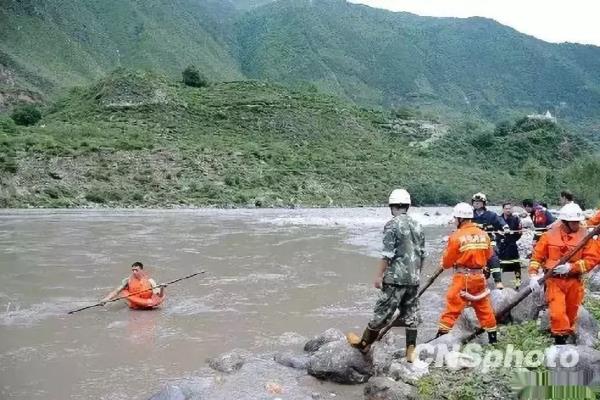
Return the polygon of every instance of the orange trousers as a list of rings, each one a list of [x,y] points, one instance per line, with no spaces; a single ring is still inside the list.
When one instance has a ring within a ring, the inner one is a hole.
[[[485,278],[483,274],[477,274],[473,275],[469,274],[455,273],[446,296],[446,308],[441,317],[439,323],[439,329],[442,331],[450,331],[466,306],[470,304],[473,307],[480,324],[487,331],[496,331],[496,322],[495,315],[489,296],[477,301],[471,302],[460,296],[460,292],[464,290],[473,295],[477,295],[483,292],[487,287]]]
[[[579,308],[583,301],[584,295],[584,287],[582,282],[579,278],[571,277],[562,279],[551,277],[546,280],[545,285],[545,291],[548,304],[551,328],[552,335],[569,335],[573,334],[575,329]]]

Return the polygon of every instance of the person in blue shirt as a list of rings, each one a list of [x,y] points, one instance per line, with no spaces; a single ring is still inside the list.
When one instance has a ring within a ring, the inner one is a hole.
[[[493,256],[488,263],[488,269],[494,280],[497,289],[503,289],[504,287],[502,281],[502,270],[499,258],[496,251],[496,240],[497,232],[502,231],[509,231],[510,229],[504,220],[494,212],[487,209],[487,196],[483,193],[480,192],[473,195],[471,201],[474,211],[474,217],[473,222],[486,232],[487,231],[495,251]]]

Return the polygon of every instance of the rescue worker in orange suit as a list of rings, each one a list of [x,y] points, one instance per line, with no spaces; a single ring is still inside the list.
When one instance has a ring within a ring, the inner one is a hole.
[[[580,225],[585,219],[583,212],[578,204],[570,203],[561,208],[559,215],[561,223],[551,229],[540,238],[534,250],[529,268],[530,281],[529,286],[534,292],[540,290],[539,280],[543,275],[543,270],[551,270],[552,274],[545,282],[545,293],[549,308],[551,331],[557,345],[565,345],[568,337],[574,333],[578,312],[584,296],[584,288],[581,276],[592,269],[600,260],[597,241],[592,239],[575,255],[565,264],[557,265],[559,260],[579,243],[586,236],[587,230]]]
[[[600,225],[600,211],[597,212],[597,213],[587,220],[587,226],[595,226]]]
[[[496,321],[483,270],[494,253],[488,234],[473,223],[473,207],[466,203],[460,203],[454,208],[453,215],[458,229],[450,237],[442,261],[442,268],[447,269],[454,268],[454,276],[446,297],[446,307],[439,321],[438,337],[448,333],[452,328],[464,309],[469,305],[473,307],[481,326],[487,331],[490,345],[497,342],[496,328]]]
[[[164,286],[159,285],[143,271],[144,265],[140,262],[134,262],[131,267],[131,275],[123,280],[120,286],[107,295],[101,302],[105,303],[115,298],[120,295],[122,291],[126,290],[130,293],[136,293],[141,292],[138,297],[150,299],[154,293],[161,297],[164,297]]]

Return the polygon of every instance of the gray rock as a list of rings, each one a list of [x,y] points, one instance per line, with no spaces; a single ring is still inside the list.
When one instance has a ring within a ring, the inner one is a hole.
[[[345,340],[345,334],[339,330],[331,328],[312,339],[307,342],[304,347],[304,351],[311,353],[318,351],[320,347],[327,343],[341,340]],[[362,332],[358,333],[362,335]]]
[[[247,351],[239,349],[235,349],[231,351],[223,354],[217,357],[211,358],[207,360],[209,366],[213,369],[217,371],[227,373],[231,373],[236,371],[240,369],[243,365],[245,361],[250,355]]]
[[[365,400],[396,400],[400,399],[415,400],[418,398],[418,393],[416,388],[403,382],[392,380],[394,379],[383,377],[376,377],[371,379],[370,379],[364,389],[364,394]]]
[[[177,386],[169,385],[159,392],[152,396],[149,400],[186,400],[186,397],[181,389]]]
[[[575,344],[583,346],[594,347],[598,342],[598,336],[600,331],[598,323],[590,313],[582,306],[579,310],[577,326],[575,337]]]
[[[540,312],[545,308],[545,301],[543,292],[538,292],[529,295],[511,310],[512,322],[519,324],[527,321],[536,320],[539,316]],[[519,292],[527,290],[528,286],[525,282]]]
[[[319,393],[312,389],[303,386],[299,383],[302,377],[306,376],[306,372],[285,367],[270,359],[254,358],[248,358],[243,366],[236,373],[216,376],[208,369],[201,371],[202,376],[186,379],[176,383],[179,391],[171,391],[177,395],[182,393],[185,397],[165,397],[166,389],[156,394],[151,400],[229,400],[233,399],[240,400],[275,399],[279,398],[289,400],[313,400]]]
[[[510,288],[506,288],[502,290],[496,289],[492,290],[490,296],[492,303],[493,308],[496,313],[501,309],[505,307],[517,297],[517,293],[514,289]],[[511,315],[509,312],[503,319],[496,322],[504,324],[511,321]]]
[[[389,369],[389,376],[396,380],[398,380],[412,385],[416,385],[417,381],[421,378],[429,373],[429,364],[416,359],[414,363],[410,363],[405,360],[400,360],[392,363]]]
[[[296,369],[307,369],[309,360],[309,357],[303,354],[302,355],[298,355],[290,351],[285,352],[281,352],[274,355],[274,361],[284,366]]]
[[[386,374],[393,360],[403,357],[405,353],[405,338],[393,332],[389,332],[380,342],[377,342],[372,345],[372,349],[370,353],[372,368],[372,375],[381,375]]]
[[[556,373],[556,377],[550,377],[555,382],[560,382],[556,379],[565,379],[565,372],[577,372],[576,379],[582,380],[576,384],[587,386],[597,385],[600,384],[600,352],[592,348],[585,346],[580,346],[564,345],[562,346],[553,346],[547,349],[545,353],[545,365],[552,371]],[[570,386],[577,383],[569,382]]]
[[[539,327],[540,331],[547,333],[551,332],[550,331],[550,322],[548,310],[544,310],[540,313],[539,318]]]
[[[359,351],[351,347],[345,339],[340,341],[331,342],[321,346],[317,352],[313,353],[310,357],[308,367],[308,373],[317,378],[343,384],[357,384],[364,383],[369,379],[372,374],[370,366],[365,356]]]
[[[596,293],[600,293],[600,268],[596,268],[594,271],[589,274],[589,279],[587,285],[587,287],[591,292]]]

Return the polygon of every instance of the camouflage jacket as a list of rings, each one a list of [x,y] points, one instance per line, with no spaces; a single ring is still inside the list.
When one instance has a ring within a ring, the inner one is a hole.
[[[385,225],[384,232],[382,257],[388,260],[388,267],[384,275],[384,283],[400,285],[419,285],[422,266],[425,256],[425,238],[422,226],[406,214],[401,214],[393,218]]]

